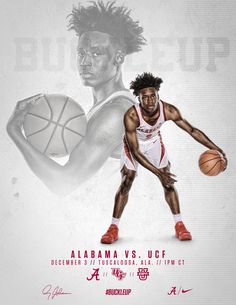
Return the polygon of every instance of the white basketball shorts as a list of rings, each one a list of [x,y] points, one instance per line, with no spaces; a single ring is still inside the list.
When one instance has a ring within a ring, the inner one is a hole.
[[[151,163],[157,168],[163,168],[167,166],[169,162],[167,152],[161,139],[161,138],[158,137],[144,142],[139,142],[139,148],[140,150]],[[122,170],[125,164],[126,168],[137,172],[138,167],[138,163],[133,157],[128,145],[126,138],[124,136],[123,142],[123,146],[121,155],[121,159],[120,164]]]

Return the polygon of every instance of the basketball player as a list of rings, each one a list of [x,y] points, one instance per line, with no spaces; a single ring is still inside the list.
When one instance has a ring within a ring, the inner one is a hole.
[[[132,20],[129,10],[123,6],[115,7],[115,1],[105,4],[101,1],[93,2],[87,8],[81,5],[73,8],[69,23],[69,30],[75,30],[78,37],[78,68],[83,84],[92,88],[94,104],[88,115],[87,131],[85,136],[71,154],[68,162],[63,166],[58,164],[35,149],[27,142],[22,133],[22,124],[31,104],[41,95],[19,101],[7,125],[8,133],[23,155],[29,166],[33,171],[45,184],[50,190],[58,194],[65,195],[73,191],[82,183],[94,175],[107,159],[111,156],[120,158],[123,129],[123,115],[134,102],[133,97],[123,84],[121,69],[126,55],[140,51],[145,42],[143,31],[138,22]]]
[[[138,164],[140,164],[156,175],[159,178],[164,190],[165,198],[173,215],[175,222],[175,229],[176,237],[180,240],[191,240],[192,238],[190,233],[186,228],[182,221],[177,191],[174,186],[175,181],[175,176],[170,171],[170,164],[165,147],[162,141],[160,130],[161,126],[167,121],[171,120],[179,127],[191,135],[194,139],[208,148],[217,150],[223,155],[226,161],[225,153],[217,146],[201,131],[193,126],[182,117],[179,110],[174,106],[159,99],[158,91],[163,79],[155,77],[150,73],[143,73],[142,75],[138,75],[135,80],[131,83],[130,89],[134,89],[133,94],[138,97],[140,104],[132,106],[125,114],[124,119],[125,132],[123,150],[121,160],[121,169],[122,181],[115,197],[115,201],[113,213],[112,222],[108,230],[101,238],[101,243],[111,244],[118,239],[118,226],[122,213],[127,202],[130,190],[138,168]]]

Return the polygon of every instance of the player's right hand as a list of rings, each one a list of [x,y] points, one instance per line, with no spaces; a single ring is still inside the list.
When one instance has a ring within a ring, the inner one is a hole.
[[[167,171],[165,172],[159,172],[157,175],[159,178],[163,186],[167,188],[171,187],[171,185],[172,185],[176,182],[178,181],[172,178],[177,176]]]
[[[7,126],[7,130],[10,135],[15,131],[21,131],[24,121],[26,115],[29,110],[29,108],[34,104],[38,102],[36,101],[44,95],[40,93],[40,94],[35,95],[27,98],[23,100],[17,102],[16,106],[11,116],[8,121]]]

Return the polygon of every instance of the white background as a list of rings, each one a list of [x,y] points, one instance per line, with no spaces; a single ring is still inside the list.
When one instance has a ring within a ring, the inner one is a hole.
[[[181,243],[173,237],[173,219],[165,202],[160,184],[152,174],[142,169],[134,185],[120,225],[121,240],[110,248],[119,251],[135,249],[143,255],[150,249],[166,249],[167,257],[185,259],[185,267],[150,268],[150,277],[143,283],[137,277],[127,278],[121,283],[112,277],[103,278],[98,282],[86,282],[92,268],[52,268],[49,264],[51,258],[68,258],[72,249],[109,249],[98,242],[109,224],[113,207],[113,198],[120,181],[119,162],[110,159],[94,177],[66,198],[58,198],[49,192],[42,182],[31,172],[23,158],[6,133],[5,126],[17,100],[41,92],[66,94],[78,101],[87,112],[92,105],[91,89],[82,86],[75,65],[74,51],[76,42],[74,33],[66,30],[66,17],[71,11],[73,1],[51,0],[1,1],[0,19],[1,39],[0,59],[1,99],[0,124],[1,150],[0,265],[0,294],[1,304],[8,305],[31,304],[46,304],[48,299],[40,293],[46,284],[58,285],[73,294],[68,296],[58,296],[52,302],[69,305],[80,304],[144,304],[153,305],[234,304],[235,263],[233,255],[235,251],[235,197],[235,112],[235,15],[236,9],[234,1],[193,1],[133,0],[124,2],[132,11],[131,15],[143,26],[147,44],[143,51],[128,58],[124,66],[123,77],[127,87],[136,74],[145,71],[151,71],[164,79],[160,93],[162,99],[176,105],[192,124],[202,130],[219,146],[226,152],[229,162],[227,171],[216,177],[205,177],[198,169],[198,157],[205,149],[170,122],[165,125],[162,132],[172,165],[172,170],[178,177],[177,187],[179,192],[183,218],[193,237],[193,242]],[[216,59],[216,71],[210,71],[207,67],[211,58],[208,54],[209,47],[206,40],[210,37],[219,37],[229,41],[229,54]],[[16,45],[25,38],[35,43],[35,64],[28,71],[19,64],[19,55]],[[185,71],[181,65],[183,54],[178,47],[181,38],[187,39],[186,56],[187,63],[192,64],[194,57],[193,39],[202,39],[199,65],[195,71]],[[105,288],[132,288],[131,296],[104,296]],[[163,57],[158,60],[154,41],[161,37],[166,38],[170,45],[162,45]],[[176,296],[167,296],[172,286],[194,289],[190,293]],[[45,61],[49,55],[51,65],[56,65],[59,60],[61,66],[50,68]],[[170,71],[165,71],[162,66],[171,63]],[[47,38],[51,41],[48,52],[45,48]],[[137,271],[132,267],[123,267],[124,271]],[[61,54],[56,53],[60,44],[62,50]],[[103,269],[110,272],[110,266]]]

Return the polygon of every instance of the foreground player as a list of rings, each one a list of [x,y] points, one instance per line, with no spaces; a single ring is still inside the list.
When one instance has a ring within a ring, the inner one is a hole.
[[[191,240],[192,236],[183,223],[181,217],[178,196],[177,192],[174,186],[175,176],[170,171],[170,164],[160,133],[160,128],[164,122],[170,120],[188,133],[197,141],[210,149],[214,149],[220,152],[226,160],[224,152],[217,146],[201,131],[193,126],[182,117],[179,110],[174,106],[160,100],[158,93],[162,79],[155,77],[150,73],[143,73],[142,75],[138,75],[129,88],[134,90],[134,95],[138,97],[140,104],[132,107],[127,111],[124,117],[125,134],[123,152],[121,158],[121,167],[122,181],[115,197],[115,203],[113,212],[112,223],[107,231],[101,238],[102,243],[110,244],[118,239],[118,226],[121,215],[127,202],[130,189],[134,180],[139,163],[157,176],[160,180],[164,189],[165,198],[172,212],[175,222],[175,229],[176,237],[180,240]]]

